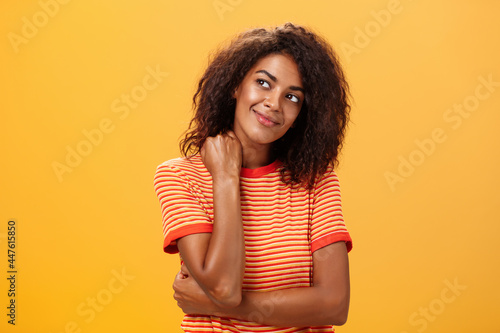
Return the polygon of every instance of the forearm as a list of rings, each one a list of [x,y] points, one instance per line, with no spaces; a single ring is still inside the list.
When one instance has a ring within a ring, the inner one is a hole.
[[[240,174],[242,162],[241,155],[241,144],[232,131],[207,138],[200,151],[202,161],[212,177],[213,209],[214,217],[212,233],[190,235],[180,238],[177,243],[179,250],[191,275],[211,300],[219,305],[233,307],[240,304],[245,261],[245,247],[240,202]]]
[[[241,288],[243,279],[245,260],[245,251],[243,227],[241,217],[240,198],[239,177],[227,177],[214,179],[213,184],[214,206],[214,221],[212,234],[209,242],[203,267],[203,273],[206,283],[213,286],[219,286],[213,292],[224,298],[229,298],[236,293],[241,295]]]
[[[296,327],[307,326],[334,325],[341,325],[345,323],[347,317],[348,303],[348,297],[344,294],[336,294],[329,290],[319,287],[296,288],[266,292],[244,292],[242,301],[238,307],[227,309],[220,308],[213,314],[223,317],[227,317],[254,322],[265,325],[280,326],[292,326]]]
[[[223,308],[209,299],[208,294],[191,278],[177,279],[173,286],[176,293],[174,297],[185,313],[212,315],[250,321],[265,325],[293,327],[328,325],[341,325],[346,322],[348,313],[350,296],[349,269],[346,244],[339,241],[316,250],[313,254],[313,278],[311,287],[300,287],[273,291],[243,292],[241,304],[232,308]]]

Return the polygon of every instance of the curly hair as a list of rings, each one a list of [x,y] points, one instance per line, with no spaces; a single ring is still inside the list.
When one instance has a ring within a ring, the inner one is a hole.
[[[285,54],[291,56],[296,63],[302,78],[305,98],[294,127],[290,128],[282,138],[273,143],[273,150],[275,157],[282,161],[281,178],[285,183],[298,184],[310,189],[318,178],[326,172],[329,166],[335,167],[338,163],[338,156],[342,147],[350,112],[349,95],[349,87],[340,64],[338,57],[326,40],[304,27],[288,23],[271,29],[257,28],[241,33],[226,46],[215,53],[198,84],[197,90],[193,97],[193,106],[195,114],[180,144],[181,153],[185,156],[198,153],[208,137],[217,135],[233,129],[236,101],[232,95],[250,69],[262,58],[271,54]]]

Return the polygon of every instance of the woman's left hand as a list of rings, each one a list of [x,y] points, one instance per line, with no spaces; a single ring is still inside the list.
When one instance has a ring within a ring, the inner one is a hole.
[[[180,271],[176,276],[173,284],[174,294],[174,298],[177,302],[177,304],[182,310],[186,314],[213,315],[215,312],[217,307],[210,299],[190,274],[186,266],[183,264]]]

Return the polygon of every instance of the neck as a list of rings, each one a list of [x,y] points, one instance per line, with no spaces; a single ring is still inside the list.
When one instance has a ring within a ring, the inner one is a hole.
[[[251,169],[255,169],[269,164],[271,163],[273,158],[271,150],[271,145],[261,145],[263,146],[251,147],[247,147],[243,146],[242,151],[242,167]]]

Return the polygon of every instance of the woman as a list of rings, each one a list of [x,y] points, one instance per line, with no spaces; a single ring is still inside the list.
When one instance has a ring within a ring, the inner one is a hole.
[[[350,289],[347,253],[353,245],[343,221],[338,180],[333,170],[343,140],[349,112],[348,87],[336,56],[326,41],[305,28],[288,23],[273,29],[255,29],[242,33],[214,56],[199,84],[193,99],[195,114],[188,131],[180,144],[184,157],[165,162],[158,167],[155,177],[155,188],[162,207],[165,253],[180,253],[182,261],[181,269],[174,282],[175,299],[186,315],[181,326],[187,332],[333,332],[333,325],[344,325],[348,313]]]

